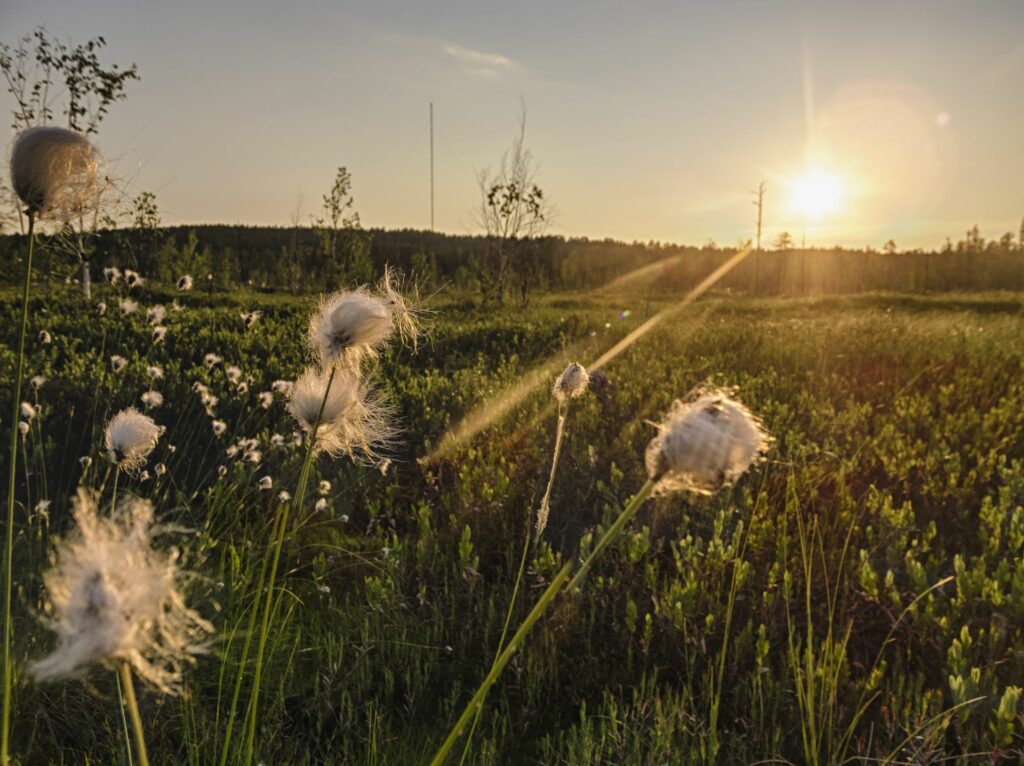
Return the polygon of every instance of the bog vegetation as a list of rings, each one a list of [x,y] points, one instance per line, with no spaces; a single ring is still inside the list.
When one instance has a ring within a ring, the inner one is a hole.
[[[137,72],[99,65],[102,40],[55,46],[42,30],[0,50],[0,67],[17,102],[10,188],[25,233],[0,240],[0,274],[22,289],[0,288],[0,412],[9,412],[4,540],[3,693],[0,763],[553,764],[1020,762],[1024,757],[1024,312],[1019,292],[953,292],[1023,286],[1021,240],[983,241],[976,228],[940,253],[793,251],[786,237],[774,251],[568,241],[545,235],[551,209],[520,136],[496,172],[480,174],[482,238],[363,231],[352,208],[351,177],[342,166],[311,229],[164,231],[153,194],[135,198],[132,228],[118,228],[109,196],[117,191],[89,137]],[[68,128],[50,126],[49,84],[64,78]],[[942,296],[865,291],[895,288],[946,291]],[[44,85],[30,86],[33,61]]]
[[[548,387],[568,360],[590,361],[676,296],[642,290],[633,294],[548,296],[525,317],[515,308],[480,311],[467,301],[437,296],[429,339],[417,349],[389,346],[377,375],[404,432],[386,462],[372,468],[322,457],[312,463],[308,492],[283,538],[255,737],[257,757],[267,763],[426,763],[492,664],[527,538],[525,574],[511,622],[514,629],[565,562],[582,560],[645,478],[644,449],[672,400],[701,385],[731,385],[776,438],[767,460],[732,486],[711,495],[671,494],[648,502],[575,592],[557,598],[489,691],[465,763],[651,764],[677,761],[835,763],[856,757],[902,763],[951,756],[964,762],[1019,759],[1024,597],[1024,315],[1016,295],[745,300],[718,294],[697,302],[592,377],[587,395],[573,399],[544,534],[527,537],[548,479],[558,408]],[[301,340],[314,305],[309,299],[238,292],[214,296],[120,283],[97,288],[104,315],[71,288],[55,287],[32,304],[27,365],[29,426],[21,441],[15,547],[14,656],[17,669],[54,648],[43,615],[49,549],[74,529],[69,502],[83,486],[110,500],[116,469],[105,455],[102,432],[110,415],[158,391],[163,401],[145,410],[165,430],[138,474],[121,474],[118,492],[151,502],[160,523],[188,532],[169,537],[192,573],[187,602],[216,628],[216,637],[184,672],[182,697],[140,689],[139,701],[153,763],[207,763],[219,760],[236,678],[245,678],[237,719],[245,722],[255,653],[240,657],[284,491],[294,494],[305,458],[277,381],[294,380],[310,360]],[[37,684],[19,672],[14,690],[12,752],[21,763],[120,762],[127,748],[114,675],[97,669],[77,681]],[[493,425],[461,444],[443,438],[465,415],[497,406],[500,394],[540,369],[545,383]],[[3,302],[4,391],[10,390],[17,302],[9,292]],[[245,762],[245,733],[238,723],[227,762]],[[148,315],[159,304],[166,336],[154,344]],[[130,294],[140,308],[130,314],[116,307]]]

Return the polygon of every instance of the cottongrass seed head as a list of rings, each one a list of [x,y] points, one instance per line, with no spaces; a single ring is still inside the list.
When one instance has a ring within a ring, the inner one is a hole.
[[[164,397],[159,391],[149,390],[142,394],[140,398],[147,409],[156,408],[162,406],[164,402]]]
[[[193,281],[191,276],[185,273],[177,282],[177,289],[180,291],[190,291],[193,285]]]
[[[28,213],[59,220],[68,220],[84,213],[97,205],[100,192],[100,155],[84,135],[71,130],[54,126],[40,126],[21,131],[16,138],[11,151],[10,168],[13,190],[25,206]]]
[[[336,370],[328,392],[329,375],[315,368],[309,368],[295,383],[291,391],[288,409],[307,435],[311,435],[320,414],[314,450],[336,456],[344,453],[359,463],[374,464],[378,458],[378,451],[388,447],[396,435],[389,408],[374,394],[369,385],[347,371]]]
[[[590,377],[586,369],[576,361],[570,363],[560,376],[555,381],[552,392],[559,403],[563,403],[583,395],[587,389]]]
[[[137,472],[145,463],[148,456],[155,447],[162,431],[151,418],[143,414],[132,406],[116,414],[107,424],[105,435],[105,445],[109,457],[119,468],[131,473]]]
[[[166,316],[166,308],[162,305],[158,304],[150,308],[147,312],[147,321],[153,325],[158,325],[163,321]]]
[[[352,291],[338,292],[322,300],[320,307],[311,317],[309,328],[309,343],[319,355],[323,366],[328,367],[340,361],[356,367],[364,357],[376,355],[383,344],[391,335],[394,328],[391,311],[383,301],[374,296],[364,286]]]
[[[377,284],[377,292],[389,309],[395,331],[403,343],[412,347],[415,352],[422,330],[422,316],[424,312],[419,306],[418,291],[414,284],[407,286],[401,272],[386,264],[384,268],[384,272]]]
[[[681,490],[702,494],[708,494],[735,481],[761,458],[770,445],[772,439],[764,430],[759,420],[747,408],[724,391],[705,391],[689,402],[675,400],[664,422],[656,426],[659,432],[647,447],[645,459],[649,477],[658,482],[656,491],[662,494]]]
[[[190,576],[181,570],[177,551],[160,552],[151,545],[154,537],[164,531],[153,523],[153,506],[147,501],[133,499],[116,506],[109,518],[99,514],[95,500],[85,489],[79,489],[73,511],[77,529],[55,549],[50,570],[43,576],[46,595],[43,622],[58,635],[58,645],[50,655],[32,664],[29,671],[38,682],[80,675],[91,665],[99,664],[112,669],[119,663],[127,662],[136,675],[164,693],[180,693],[184,665],[193,664],[213,626],[186,605],[182,591]]]

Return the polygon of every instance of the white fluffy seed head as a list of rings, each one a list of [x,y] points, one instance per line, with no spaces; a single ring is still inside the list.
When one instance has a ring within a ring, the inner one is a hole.
[[[356,368],[363,357],[375,355],[393,331],[392,315],[385,303],[362,287],[356,290],[336,293],[323,300],[319,308],[310,319],[309,334],[310,345],[319,354],[323,367],[329,367],[340,361]]]
[[[295,383],[291,391],[288,409],[307,435],[311,435],[317,420],[315,450],[335,456],[345,454],[358,462],[372,464],[376,462],[378,450],[388,447],[396,433],[390,421],[390,411],[373,393],[367,384],[348,371],[337,368],[332,381],[330,375],[311,367]]]
[[[93,497],[80,488],[74,504],[75,531],[57,547],[50,570],[43,576],[46,595],[44,623],[58,635],[58,647],[48,656],[34,663],[29,670],[36,680],[44,681],[79,675],[94,663],[110,668],[127,661],[136,675],[164,693],[180,693],[183,666],[194,662],[194,656],[204,650],[204,641],[214,627],[186,605],[182,590],[189,576],[180,569],[177,551],[163,552],[154,549],[152,539],[164,530],[153,525],[153,510],[149,502],[136,499],[119,504],[108,518],[99,514]]]
[[[164,306],[159,304],[150,308],[147,312],[147,321],[153,325],[157,325],[162,322],[166,315],[166,310]]]
[[[121,279],[122,275],[120,269],[113,267],[107,267],[103,269],[103,276],[110,284],[116,284]]]
[[[70,220],[96,207],[101,189],[99,178],[101,160],[98,152],[83,134],[53,125],[25,129],[16,137],[11,151],[10,168],[13,189],[30,214],[58,220]]]
[[[555,381],[552,392],[559,403],[563,403],[583,395],[587,389],[590,377],[586,369],[576,361],[570,363],[560,376]]]
[[[119,307],[123,314],[127,315],[135,313],[138,309],[138,303],[130,298],[124,298],[119,301]]]
[[[178,280],[177,285],[177,289],[180,291],[187,291],[191,290],[193,285],[193,281],[191,275],[185,274]]]
[[[115,415],[107,424],[105,435],[105,444],[109,457],[119,468],[128,472],[137,472],[145,463],[146,459],[157,444],[161,431],[151,418],[141,413],[132,406]]]
[[[119,355],[112,355],[110,359],[112,370],[116,373],[121,371],[128,365],[127,359]]]
[[[645,461],[650,478],[657,481],[657,492],[664,493],[682,490],[703,494],[708,494],[735,481],[763,456],[772,441],[758,419],[743,405],[723,391],[706,391],[690,402],[675,401],[664,423],[657,426],[659,432],[647,447]]]
[[[148,390],[140,396],[141,400],[148,410],[149,409],[159,407],[164,403],[164,397],[160,392],[153,390]]]

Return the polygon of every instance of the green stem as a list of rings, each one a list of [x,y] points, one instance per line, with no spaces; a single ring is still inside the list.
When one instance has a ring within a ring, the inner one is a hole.
[[[124,736],[127,759],[129,766],[133,766],[133,762],[131,738],[128,727],[127,717],[125,711],[125,700],[122,688],[121,677],[119,673],[115,675],[116,686],[118,697],[119,709]]]
[[[536,539],[538,540],[545,529],[550,509],[550,499],[556,473],[563,437],[565,424],[568,414],[568,402],[559,405],[555,442],[551,467],[547,485],[537,516],[536,529]],[[527,516],[526,536],[518,571],[501,634],[492,665],[496,662],[502,651],[521,583],[530,546],[531,535],[529,512]],[[468,755],[475,730],[479,722],[482,709],[482,704],[476,711],[458,766],[463,766]]]
[[[127,662],[120,662],[119,667],[120,678],[124,688],[126,700],[134,732],[138,757],[140,766],[149,766],[149,764],[141,718],[134,690],[130,667]]]
[[[562,588],[572,567],[572,562],[568,562],[560,570],[498,658],[451,730],[443,743],[430,762],[430,766],[442,766],[455,743],[472,716],[482,704],[488,691],[523,641],[528,632],[543,614]],[[583,562],[579,570],[568,584],[567,589],[571,591],[580,585],[596,559],[607,547],[617,539],[626,525],[652,493],[657,483],[657,479],[648,479],[641,489],[634,495],[613,524],[604,532],[596,545]]]
[[[550,499],[556,474],[563,438],[565,424],[568,414],[568,403],[559,406],[559,410],[556,431],[556,437],[548,483],[538,512],[536,536],[538,541],[546,526],[550,509]]]
[[[568,589],[572,590],[579,587],[594,562],[603,550],[616,540],[629,520],[633,517],[645,501],[650,497],[657,483],[656,479],[648,479],[638,492],[634,495],[616,520],[602,536],[592,551],[583,562],[579,570],[574,576],[568,585]]]
[[[273,603],[273,594],[278,566],[287,526],[288,517],[291,507],[299,508],[303,503],[313,462],[319,427],[328,396],[337,370],[336,366],[332,366],[318,413],[310,431],[307,449],[296,493],[292,500],[283,504],[280,523],[278,527],[266,596],[257,653],[253,686],[250,704],[249,728],[246,745],[246,765],[251,766],[254,753],[255,734],[263,663]]]
[[[526,526],[526,533],[519,567],[512,595],[509,602],[506,615],[495,656],[492,662],[492,668],[498,660],[504,647],[505,641],[524,572],[529,550],[532,535],[528,516]],[[470,731],[467,735],[462,755],[458,763],[462,766],[467,758],[474,733],[479,721],[483,706],[477,708]]]
[[[526,635],[548,607],[564,584],[572,567],[572,562],[567,562],[557,574],[532,610],[513,636],[508,645],[500,655],[451,730],[446,739],[431,761],[429,766],[441,766],[444,762],[470,718],[481,705],[488,691],[523,641]]]
[[[255,631],[255,625],[261,602],[272,550],[273,546],[268,546],[264,556],[254,600],[250,614],[237,675],[233,691],[231,704],[220,762],[220,766],[226,766],[237,710],[239,696],[253,636]],[[282,516],[283,503],[275,516],[275,520],[271,535],[271,540],[276,540]]]
[[[9,742],[13,670],[11,652],[11,637],[12,631],[11,618],[15,491],[18,438],[18,428],[22,378],[24,369],[25,350],[34,245],[34,231],[35,213],[30,211],[28,215],[28,251],[23,292],[18,356],[12,404],[13,413],[11,423],[9,480],[5,536],[4,581],[3,671],[4,683],[2,718],[0,725],[0,765],[5,766],[10,763]]]
[[[119,466],[115,466],[114,480],[112,490],[110,512],[111,518],[113,518],[116,509],[116,505],[120,468]]]

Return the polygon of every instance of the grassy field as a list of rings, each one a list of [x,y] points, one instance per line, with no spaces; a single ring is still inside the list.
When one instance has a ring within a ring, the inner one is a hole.
[[[891,763],[1014,763],[1024,758],[1020,696],[1024,675],[1024,316],[1020,294],[894,295],[767,299],[713,293],[679,312],[609,364],[591,392],[571,407],[547,532],[528,553],[526,582],[512,619],[516,625],[563,562],[581,555],[645,479],[643,450],[672,401],[704,383],[733,387],[776,439],[767,459],[734,486],[708,497],[675,495],[650,501],[577,592],[560,596],[490,692],[464,764]],[[420,764],[428,761],[489,668],[499,640],[530,518],[547,482],[557,416],[549,385],[570,359],[586,365],[677,296],[644,292],[633,295],[553,295],[526,309],[486,307],[442,294],[431,300],[431,331],[416,351],[394,348],[382,360],[378,383],[390,395],[404,431],[386,468],[320,457],[314,478],[331,481],[323,509],[315,492],[293,514],[283,553],[256,738],[258,761],[267,764]],[[189,531],[168,537],[197,574],[188,601],[217,626],[215,643],[186,676],[187,694],[178,699],[139,689],[153,763],[218,763],[235,680],[243,672],[242,718],[253,668],[240,665],[241,645],[281,490],[295,491],[302,459],[281,394],[267,410],[257,399],[276,380],[294,380],[309,359],[303,333],[314,299],[250,294],[176,296],[142,288],[140,313],[122,316],[112,287],[101,286],[96,297],[110,306],[103,317],[74,292],[52,292],[33,301],[28,374],[47,378],[23,397],[42,406],[24,441],[28,464],[19,476],[15,556],[15,700],[12,751],[20,764],[123,764],[127,752],[113,673],[97,669],[82,680],[37,685],[24,678],[26,662],[49,651],[53,637],[41,623],[41,579],[53,541],[69,530],[68,502],[79,484],[111,494],[112,473],[101,446],[106,419],[153,387],[165,398],[150,414],[167,429],[150,461],[149,476],[118,487],[153,500],[159,519]],[[18,301],[6,292],[0,304],[0,414],[9,413]],[[177,297],[185,310],[166,314],[167,338],[154,345],[144,310]],[[218,437],[193,386],[208,385],[227,431]],[[492,424],[462,440],[446,438],[470,416],[494,416]],[[259,440],[260,464],[226,452],[243,437]],[[526,397],[509,407],[507,390],[537,380]],[[249,330],[239,315],[254,308],[264,313]],[[238,365],[247,392],[225,374]],[[115,353],[129,362],[120,373],[110,368]],[[165,374],[151,382],[146,367],[157,364]],[[228,762],[243,763],[243,751],[233,745]]]

